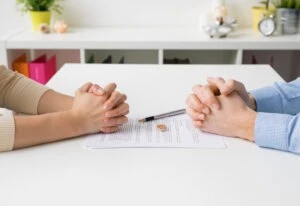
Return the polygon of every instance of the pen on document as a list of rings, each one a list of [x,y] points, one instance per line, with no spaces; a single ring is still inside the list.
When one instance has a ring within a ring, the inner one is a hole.
[[[140,119],[139,122],[146,122],[159,119],[168,117],[177,115],[182,114],[183,114],[187,111],[185,109],[181,109],[179,110],[173,111],[157,115],[144,118],[145,119]]]

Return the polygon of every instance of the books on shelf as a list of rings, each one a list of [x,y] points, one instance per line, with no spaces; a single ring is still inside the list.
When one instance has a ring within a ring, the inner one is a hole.
[[[95,56],[94,54],[91,54],[86,61],[86,63],[92,64],[95,63],[110,64],[114,64],[113,60],[113,56],[112,55],[108,55],[102,62],[98,61],[96,61]],[[120,60],[116,63],[120,64],[124,64],[125,62],[125,56],[122,56]]]
[[[29,72],[30,78],[42,84],[46,84],[56,72],[56,55],[52,56],[48,61],[46,55],[42,55],[33,61],[32,60],[29,64]]]
[[[22,74],[27,77],[29,77],[29,63],[28,65],[26,54],[24,54],[20,56],[13,61],[12,66],[13,71],[15,71]]]
[[[48,61],[46,55],[42,55],[30,62],[27,61],[26,54],[24,54],[14,60],[12,66],[13,70],[18,72],[42,84],[46,84],[51,78],[55,73],[57,69],[56,68],[56,57],[55,55],[51,57]]]

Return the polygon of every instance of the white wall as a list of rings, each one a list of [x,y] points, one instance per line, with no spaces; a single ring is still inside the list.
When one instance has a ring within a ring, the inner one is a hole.
[[[199,16],[201,16],[211,8],[212,1],[202,0],[65,0],[64,5],[64,13],[61,19],[65,19],[70,25],[87,26],[170,26],[197,27]],[[16,12],[15,0],[0,0],[0,6],[1,10],[0,19],[0,35],[4,34],[4,33],[12,28],[30,25],[28,15],[22,16],[17,10]],[[242,26],[247,26],[251,24],[251,16],[250,7],[258,0],[227,0],[226,3],[228,5],[230,14],[236,17]]]
[[[16,6],[15,0],[0,0],[0,36],[5,34],[10,31],[9,30],[20,27],[24,26],[25,22],[27,22],[27,16],[23,16],[16,10]]]

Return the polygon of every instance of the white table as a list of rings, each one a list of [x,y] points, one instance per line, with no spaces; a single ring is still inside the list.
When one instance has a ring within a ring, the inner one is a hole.
[[[61,142],[0,154],[0,206],[11,206],[28,205],[32,206],[61,205],[103,205],[108,206],[115,205],[138,206],[145,205],[180,206],[215,206],[219,205],[238,206],[270,205],[275,206],[283,205],[296,206],[300,205],[299,193],[300,181],[300,157],[296,155],[257,147],[256,145],[239,139],[226,138],[228,149],[129,149],[87,150],[83,148],[84,137]],[[227,78],[234,78],[246,83],[248,90],[268,85],[275,81],[283,80],[268,66],[196,66],[189,66],[99,65],[70,65],[64,66],[48,84],[52,88],[72,95],[74,90],[87,81],[95,82],[104,85],[114,80],[119,86],[120,90],[128,95],[128,101],[131,106],[131,116],[145,116],[184,107],[185,98],[194,84],[199,83],[204,84],[207,76],[223,76]]]

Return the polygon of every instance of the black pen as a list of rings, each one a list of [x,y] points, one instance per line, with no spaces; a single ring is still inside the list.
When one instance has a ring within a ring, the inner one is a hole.
[[[168,117],[177,115],[184,114],[186,111],[186,109],[182,109],[174,111],[173,111],[157,115],[144,118],[145,119],[140,119],[139,122],[146,122],[159,119]]]

